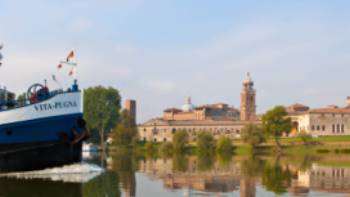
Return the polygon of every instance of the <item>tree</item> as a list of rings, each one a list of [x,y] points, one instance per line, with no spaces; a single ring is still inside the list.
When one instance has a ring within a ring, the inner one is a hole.
[[[258,145],[264,142],[265,140],[265,138],[261,128],[258,126],[254,124],[247,124],[242,130],[241,134],[241,138],[243,142],[247,143],[254,148]]]
[[[174,151],[179,152],[183,152],[185,148],[185,146],[188,142],[188,133],[184,130],[180,130],[176,132],[173,137],[173,147]]]
[[[170,142],[163,142],[162,145],[161,145],[159,150],[161,155],[164,156],[168,156],[172,154],[173,150],[173,144]]]
[[[223,136],[222,136],[218,139],[216,147],[216,151],[219,153],[226,154],[232,153],[233,148],[232,141],[230,138]]]
[[[287,117],[287,113],[284,107],[282,106],[277,106],[263,115],[262,120],[263,131],[267,133],[269,135],[274,137],[276,145],[277,145],[278,151],[281,151],[281,145],[279,141],[279,139],[283,134],[287,134],[288,135],[292,128],[291,119]]]
[[[215,147],[215,143],[214,138],[211,133],[206,131],[203,131],[198,134],[197,141],[196,146],[197,144],[197,149],[198,153],[202,154],[203,153],[212,153]]]
[[[120,120],[116,127],[112,130],[112,134],[113,144],[122,145],[127,145],[131,144],[132,140],[136,138],[137,136],[137,127],[135,123],[134,119],[127,110],[123,110],[121,114]]]
[[[107,133],[111,131],[111,129],[118,123],[120,114],[119,114],[121,106],[120,105],[121,98],[119,94],[118,90],[111,87],[106,88],[101,86],[94,87],[90,87],[84,91],[84,116],[87,122],[89,127],[92,131],[98,131],[99,140],[103,150],[104,150],[105,146],[105,137]]]

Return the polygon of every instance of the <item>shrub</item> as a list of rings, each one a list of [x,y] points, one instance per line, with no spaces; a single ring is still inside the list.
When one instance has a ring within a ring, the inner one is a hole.
[[[148,153],[153,153],[154,151],[154,146],[152,142],[147,142],[145,145],[145,151]]]
[[[331,152],[327,149],[317,149],[317,153],[328,153]]]
[[[264,142],[265,142],[265,138],[261,128],[259,126],[252,124],[247,124],[243,129],[241,133],[241,138],[243,142],[247,143],[251,146],[255,148],[258,145]]]
[[[185,147],[188,142],[188,134],[187,132],[183,130],[180,130],[176,132],[173,137],[173,150],[177,152],[183,152],[185,149]]]
[[[221,136],[217,142],[216,149],[217,152],[220,153],[232,153],[233,148],[232,141],[230,138],[223,136]]]
[[[215,142],[213,137],[211,133],[206,131],[205,131],[198,133],[197,142],[197,149],[198,153],[212,153],[215,147]]]
[[[164,156],[168,156],[172,154],[173,150],[173,144],[170,142],[163,142],[159,150],[160,150],[160,153]]]
[[[311,135],[306,133],[307,132],[303,131],[301,132],[300,132],[298,136],[299,136],[299,137],[302,141],[304,145],[304,146],[308,146],[312,144],[313,143],[313,139]]]

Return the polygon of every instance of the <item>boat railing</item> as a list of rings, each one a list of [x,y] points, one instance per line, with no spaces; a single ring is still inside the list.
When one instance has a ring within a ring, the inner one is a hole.
[[[69,89],[65,91],[61,89],[56,90],[50,91],[48,95],[40,101],[36,102],[37,103],[32,103],[30,99],[28,98],[19,99],[15,100],[0,100],[0,112],[3,111],[10,110],[18,108],[24,107],[42,102],[54,97],[58,95],[63,94],[75,92],[80,92],[78,91],[73,91],[70,89]]]

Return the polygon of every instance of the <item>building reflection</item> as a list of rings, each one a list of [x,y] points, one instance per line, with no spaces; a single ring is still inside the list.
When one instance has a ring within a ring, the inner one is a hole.
[[[350,192],[350,167],[335,167],[318,165],[316,161],[312,161],[310,165],[304,166],[305,162],[302,157],[298,162],[292,164],[289,162],[290,158],[282,158],[281,160],[274,158],[264,158],[263,160],[256,158],[243,158],[235,157],[228,165],[222,166],[219,161],[209,162],[203,162],[197,157],[193,157],[158,159],[140,160],[139,172],[143,173],[153,179],[161,179],[165,188],[172,190],[183,190],[183,196],[194,196],[200,193],[211,193],[215,194],[239,192],[241,197],[253,197],[257,195],[256,187],[261,186],[266,190],[274,193],[280,195],[287,193],[293,196],[303,196],[308,195],[311,191],[316,192],[345,194]],[[181,165],[181,161],[186,164]],[[174,160],[179,159],[179,161]]]
[[[295,185],[294,184],[294,188],[298,188],[302,191],[298,193],[313,191],[332,193],[350,193],[350,167],[338,167],[322,166],[314,163],[310,169],[304,172],[300,172]]]
[[[240,162],[233,162],[228,165],[221,166],[219,162],[213,162],[209,159],[204,161],[197,157],[175,158],[174,157],[168,159],[146,160],[141,160],[139,171],[154,179],[162,179],[165,188],[172,190],[184,189],[184,196],[191,196],[191,193],[205,192],[212,193],[224,193],[240,191],[240,197],[254,197],[256,192],[255,191],[256,179],[251,177],[241,176],[241,166]],[[179,170],[177,167],[181,161],[185,162],[186,169]],[[174,161],[174,159],[179,159],[179,161]]]

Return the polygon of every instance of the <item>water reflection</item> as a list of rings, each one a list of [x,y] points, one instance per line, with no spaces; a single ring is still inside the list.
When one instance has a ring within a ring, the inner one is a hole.
[[[34,196],[80,196],[88,197],[101,196],[115,197],[152,196],[170,197],[175,196],[238,196],[245,197],[282,195],[287,196],[343,196],[350,193],[350,157],[345,155],[325,156],[285,157],[259,156],[202,155],[198,156],[192,156],[177,154],[163,158],[137,156],[128,151],[122,151],[108,155],[106,170],[101,174],[86,181],[79,182],[65,182],[61,180],[52,181],[52,179],[35,177],[30,179],[26,177],[6,177],[0,178],[0,195],[5,197]],[[101,157],[96,157],[89,158],[88,162],[97,164],[101,163]]]
[[[42,179],[30,179],[8,178],[0,178],[0,196],[5,197],[44,197],[48,196],[55,197],[63,197],[61,196],[70,197],[85,197],[120,196],[120,191],[118,185],[119,180],[117,174],[114,172],[109,171],[102,174],[86,183],[70,183],[59,181],[53,181]]]

